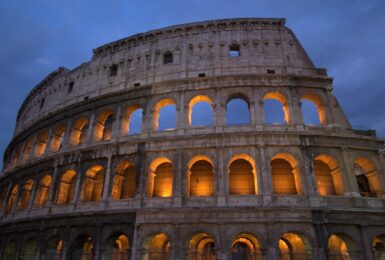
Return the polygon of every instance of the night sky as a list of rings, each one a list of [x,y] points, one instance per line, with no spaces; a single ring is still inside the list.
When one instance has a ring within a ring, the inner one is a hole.
[[[353,126],[360,129],[376,129],[379,136],[385,137],[385,85],[385,0],[370,1],[340,0],[263,1],[251,0],[223,0],[219,1],[201,0],[138,0],[89,1],[77,0],[72,1],[44,0],[25,1],[13,0],[0,0],[0,84],[2,92],[0,96],[0,157],[12,137],[18,108],[31,89],[51,72],[61,65],[71,69],[91,59],[93,49],[101,45],[138,33],[171,25],[214,19],[249,17],[263,17],[286,18],[288,27],[292,29],[317,67],[327,68],[330,76],[334,77],[334,92]]]

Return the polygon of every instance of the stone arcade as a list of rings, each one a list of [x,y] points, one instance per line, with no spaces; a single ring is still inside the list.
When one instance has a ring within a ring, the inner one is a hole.
[[[49,75],[30,92],[19,110],[14,137],[5,151],[4,166],[0,180],[0,259],[187,259],[191,260],[232,259],[385,259],[384,141],[376,137],[375,131],[353,130],[332,93],[332,80],[324,69],[316,68],[283,19],[259,19],[251,18],[209,21],[174,26],[139,34],[110,43],[95,49],[91,60],[72,70],[60,68]],[[282,124],[269,124],[265,112],[270,101],[278,102],[282,111]],[[309,125],[303,117],[303,102],[310,102],[318,113],[319,125]],[[243,106],[244,110],[231,112],[249,116],[240,124],[232,124],[227,116],[235,99]],[[205,103],[211,121],[204,126],[193,124],[196,117],[195,106]],[[166,107],[175,113],[173,127],[166,129],[162,124]]]

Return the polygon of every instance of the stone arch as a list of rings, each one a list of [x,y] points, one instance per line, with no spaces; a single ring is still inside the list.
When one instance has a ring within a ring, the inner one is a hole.
[[[193,111],[194,106],[198,104],[199,103],[206,103],[210,105],[210,111],[205,111],[205,113],[210,113],[211,115],[211,122],[204,124],[205,126],[214,124],[213,123],[213,110],[214,112],[213,106],[213,102],[211,98],[206,95],[196,95],[189,101],[188,110],[188,125],[190,126],[194,125],[194,123],[192,119]]]
[[[48,140],[48,131],[44,130],[46,131],[41,132],[37,137],[35,144],[34,153],[34,157],[39,157],[43,155],[46,149],[47,144]]]
[[[262,260],[263,255],[262,252],[262,247],[259,241],[254,234],[248,233],[240,233],[232,239],[231,246],[231,259],[235,259],[258,260]]]
[[[140,127],[139,127],[141,130],[141,127],[143,119],[143,107],[137,104],[135,104],[126,108],[123,114],[122,121],[122,135],[126,135],[130,134],[130,130],[132,129],[132,116],[136,111],[141,110],[142,113],[141,114]]]
[[[313,168],[316,182],[317,192],[321,195],[340,195],[340,196],[344,194],[344,186],[341,172],[340,168],[336,159],[329,155],[325,154],[321,154],[314,158],[313,164]]]
[[[385,259],[385,234],[380,234],[373,238],[372,243],[373,252],[375,257],[375,259]]]
[[[153,161],[150,166],[150,170],[148,178],[148,197],[172,197],[173,173],[173,166],[172,161],[165,157],[161,157],[154,160]]]
[[[2,259],[15,259],[16,255],[17,247],[17,242],[14,238],[7,243],[5,247],[2,255]]]
[[[59,235],[52,235],[54,236],[50,236],[47,240],[45,248],[45,259],[56,260],[60,260],[63,248],[63,242],[60,237]]]
[[[264,101],[271,99],[275,100],[281,103],[283,112],[284,114],[284,120],[286,124],[290,124],[291,120],[290,116],[289,107],[288,101],[285,95],[278,91],[273,91],[266,93],[263,98]],[[265,106],[264,104],[264,108],[265,110]],[[265,117],[265,121],[266,123],[266,119]]]
[[[103,250],[103,259],[115,259],[119,260],[128,259],[130,254],[130,247],[129,240],[128,236],[124,233],[120,232],[116,232],[109,237],[103,245],[104,245]]]
[[[172,105],[175,106],[175,111],[176,109],[176,103],[174,100],[167,98],[163,99],[161,99],[161,100],[157,102],[154,108],[153,117],[154,123],[153,121],[154,130],[159,130],[159,124],[160,110],[164,107],[168,105]],[[176,126],[176,117],[175,119],[175,128]]]
[[[201,260],[205,259],[210,260],[215,260],[216,258],[216,245],[215,238],[211,235],[209,233],[203,232],[196,232],[189,238],[187,242],[188,246],[188,260]]]
[[[371,160],[366,157],[359,157],[354,160],[353,164],[357,182],[358,186],[361,196],[366,197],[381,197],[385,194],[384,191],[384,187],[382,187],[380,174],[375,164]]]
[[[282,194],[291,195],[302,194],[302,188],[300,172],[299,166],[297,160],[291,155],[287,153],[280,153],[273,156],[271,160],[271,166],[273,185],[273,194]]]
[[[132,198],[135,196],[136,188],[136,170],[135,163],[128,161],[121,161],[115,169],[113,183],[112,187],[111,194],[112,199],[116,200],[123,199]]]
[[[250,107],[250,102],[249,98],[245,95],[241,93],[233,93],[227,98],[226,105],[226,125],[233,125],[250,124],[251,120]],[[247,113],[247,117],[243,117],[240,115]],[[238,108],[234,108],[235,105]]]
[[[329,259],[343,259],[356,260],[363,259],[361,256],[361,252],[356,244],[351,237],[343,233],[334,233],[329,236],[328,241],[328,255]]]
[[[88,128],[90,127],[89,124],[89,120],[87,117],[83,116],[82,116],[75,121],[72,127],[70,139],[70,143],[73,145],[78,145],[83,144],[87,142]]]
[[[32,260],[36,259],[36,256],[38,252],[38,241],[34,238],[30,238],[24,242],[21,249],[20,254],[20,259],[28,260]]]
[[[77,174],[75,170],[66,170],[61,176],[60,181],[58,187],[56,198],[56,204],[59,205],[63,205],[71,203],[73,199],[75,185],[76,179],[76,174]]]
[[[22,154],[22,160],[25,161],[29,159],[30,159],[33,145],[34,138],[35,137],[31,136],[25,141],[24,148]]]
[[[214,196],[214,191],[215,184],[214,175],[213,164],[211,159],[204,155],[198,155],[191,158],[188,164],[187,181],[187,188],[189,196]]]
[[[228,164],[229,178],[229,195],[254,195],[258,194],[258,189],[256,169],[256,165],[254,159],[250,155],[244,154],[238,154],[231,157]]]
[[[104,111],[97,116],[94,125],[93,133],[93,137],[94,141],[98,142],[99,141],[106,141],[111,139],[112,135],[113,127],[115,123],[115,116],[112,110],[108,110]]]
[[[307,100],[313,103],[317,111],[319,119],[320,124],[324,126],[325,125],[328,123],[326,113],[326,107],[322,99],[318,94],[312,93],[305,93],[301,98],[301,100]]]
[[[94,240],[91,236],[84,234],[76,237],[72,244],[71,251],[71,259],[93,259],[94,255]]]
[[[36,197],[35,198],[34,207],[39,208],[40,208],[44,207],[48,199],[49,192],[51,187],[52,179],[51,175],[47,174],[40,179],[37,189]]]
[[[51,151],[56,152],[60,150],[64,145],[64,139],[66,130],[66,126],[62,123],[60,123],[60,124],[56,126],[52,134],[51,139]]]
[[[303,235],[297,232],[293,231],[289,231],[282,234],[278,242],[278,246],[281,259],[310,259],[312,250],[311,245],[307,238]]]
[[[28,205],[31,198],[32,189],[34,188],[34,181],[31,179],[30,179],[23,183],[20,196],[18,203],[18,209],[20,210],[24,210],[28,208]]]
[[[81,192],[81,201],[84,202],[95,202],[100,200],[102,195],[104,180],[104,167],[100,165],[95,165],[88,168],[84,175]]]
[[[14,185],[9,196],[8,197],[6,206],[5,210],[5,214],[9,214],[12,210],[16,202],[19,190],[19,184],[14,184]]]
[[[170,255],[171,247],[168,235],[164,233],[154,233],[146,238],[143,242],[142,245],[142,255],[141,259],[146,260],[160,259],[164,260],[168,260]]]

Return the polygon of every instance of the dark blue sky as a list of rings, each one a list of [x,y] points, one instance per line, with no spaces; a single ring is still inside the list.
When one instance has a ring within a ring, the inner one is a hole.
[[[317,1],[309,0],[290,1],[226,0],[215,1],[205,0],[149,0],[145,1],[129,0],[98,1],[94,0],[36,0],[32,1],[0,0],[0,82],[2,93],[0,97],[0,156],[11,139],[18,108],[29,91],[48,74],[60,66],[73,68],[90,59],[92,54],[92,49],[104,44],[136,33],[171,25],[213,19],[245,17],[282,17],[287,19],[287,26],[293,30],[317,67],[326,67],[330,76],[334,77],[334,92],[352,124],[376,129],[380,136],[385,136],[385,104],[384,100],[385,93],[385,1],[381,0],[322,0]]]

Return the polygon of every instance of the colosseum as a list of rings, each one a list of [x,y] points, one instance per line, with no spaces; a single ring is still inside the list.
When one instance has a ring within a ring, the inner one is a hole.
[[[385,259],[385,159],[384,140],[377,137],[375,131],[353,129],[333,94],[333,80],[324,69],[316,68],[291,30],[285,26],[285,19],[242,18],[200,22],[173,26],[134,35],[94,49],[92,59],[71,70],[61,67],[47,76],[29,93],[19,110],[13,137],[4,154],[4,164],[0,180],[0,259],[96,259],[133,259],[155,260],[178,259],[198,260],[327,259]],[[310,103],[317,115],[317,124],[308,124],[304,115],[305,102]],[[272,122],[266,112],[271,104],[279,104],[279,123]],[[200,116],[208,119],[201,125]],[[199,104],[204,110],[195,110]]]

